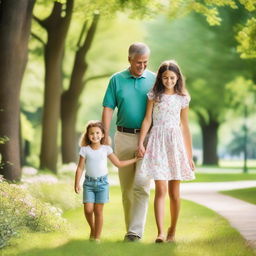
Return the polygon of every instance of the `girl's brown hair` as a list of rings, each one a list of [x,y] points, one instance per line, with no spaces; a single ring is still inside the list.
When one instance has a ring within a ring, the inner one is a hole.
[[[87,123],[86,128],[82,135],[81,136],[79,144],[81,147],[84,146],[90,145],[91,143],[91,141],[89,139],[89,129],[93,127],[97,127],[101,129],[102,133],[105,134],[105,130],[102,122],[98,121],[97,121],[92,120]],[[102,138],[100,142],[102,145],[103,143],[103,139],[105,138]]]
[[[174,92],[178,94],[183,96],[188,95],[187,91],[185,87],[185,81],[184,76],[183,76],[179,66],[176,61],[172,60],[166,60],[168,61],[164,61],[160,66],[158,70],[156,80],[152,90],[153,91],[154,99],[158,101],[162,100],[161,99],[161,96],[164,92],[165,88],[162,82],[162,76],[164,72],[168,70],[171,71],[172,71],[177,75],[178,79],[174,87]]]

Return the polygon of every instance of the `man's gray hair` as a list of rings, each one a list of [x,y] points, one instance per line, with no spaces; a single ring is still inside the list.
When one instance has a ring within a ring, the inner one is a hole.
[[[131,44],[128,51],[128,55],[131,59],[132,58],[136,55],[148,55],[150,54],[150,50],[148,46],[146,44],[139,42],[138,42]]]

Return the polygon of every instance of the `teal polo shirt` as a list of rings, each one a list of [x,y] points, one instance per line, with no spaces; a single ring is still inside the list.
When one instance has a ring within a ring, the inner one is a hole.
[[[144,118],[146,110],[147,96],[148,91],[152,88],[155,81],[155,75],[153,72],[146,70],[143,73],[141,77],[135,77],[131,75],[129,69],[124,70],[124,71],[114,74],[111,78],[103,100],[103,106],[111,108],[114,110],[117,106],[118,111],[117,114],[117,120],[116,125],[128,128],[141,128],[142,122]]]

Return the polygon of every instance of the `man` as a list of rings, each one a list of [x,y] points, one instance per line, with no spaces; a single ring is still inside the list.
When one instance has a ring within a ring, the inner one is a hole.
[[[145,115],[147,98],[147,93],[153,86],[155,79],[155,74],[150,71],[146,70],[150,53],[148,46],[142,43],[134,43],[129,48],[129,53],[128,60],[130,64],[129,68],[113,75],[110,80],[103,102],[103,109],[102,120],[105,127],[105,144],[109,134],[110,125],[115,107],[118,109],[117,116],[117,129],[114,140],[115,144],[115,150],[118,157],[122,160],[133,158],[137,149],[140,129]],[[138,161],[136,165],[132,165],[124,168],[119,168],[119,178],[121,187],[126,229],[127,232],[125,236],[125,241],[136,241],[142,238],[145,224],[148,203],[150,184],[150,180],[140,177],[137,171],[142,161]]]

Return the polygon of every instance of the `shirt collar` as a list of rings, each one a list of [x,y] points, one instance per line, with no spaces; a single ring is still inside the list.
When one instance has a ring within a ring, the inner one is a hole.
[[[134,76],[130,73],[130,69],[128,67],[125,72],[125,77],[128,78],[136,78],[134,79],[139,78],[145,78],[148,76],[146,75],[147,73],[145,69],[143,73],[140,77],[136,77]]]

